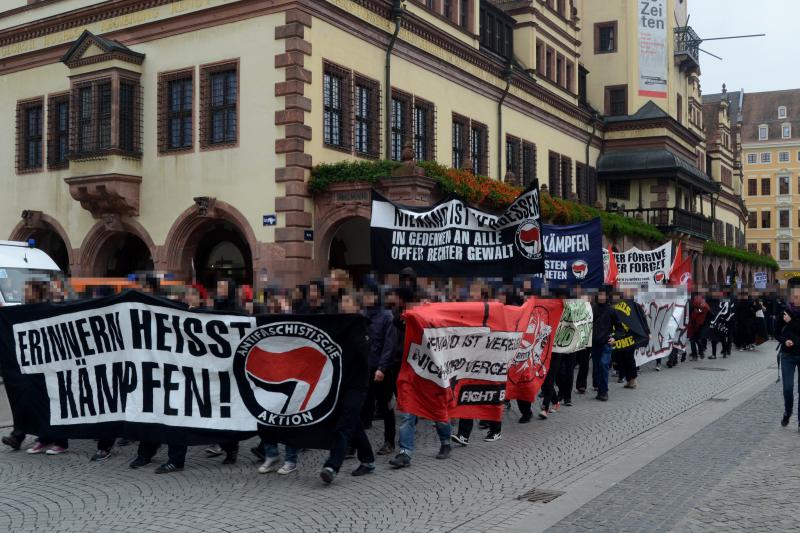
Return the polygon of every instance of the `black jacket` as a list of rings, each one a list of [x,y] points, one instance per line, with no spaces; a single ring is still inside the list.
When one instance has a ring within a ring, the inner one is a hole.
[[[619,322],[612,306],[608,303],[595,303],[592,305],[593,317],[593,341],[592,346],[594,347],[607,344],[609,339],[612,335],[613,329]]]
[[[776,315],[775,337],[780,343],[780,349],[782,353],[794,356],[800,356],[800,310],[787,307]],[[784,310],[793,318],[787,324],[784,320],[783,313]],[[785,343],[790,340],[794,343],[792,347],[787,347]]]

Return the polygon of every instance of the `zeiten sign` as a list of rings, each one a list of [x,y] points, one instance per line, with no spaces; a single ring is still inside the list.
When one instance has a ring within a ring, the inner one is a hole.
[[[667,98],[667,0],[638,0],[638,39],[639,61],[639,95],[654,98]]]

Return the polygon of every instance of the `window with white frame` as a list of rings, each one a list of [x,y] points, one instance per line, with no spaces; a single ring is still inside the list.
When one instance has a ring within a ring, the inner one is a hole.
[[[768,140],[768,126],[764,125],[760,125],[758,129],[758,136],[759,140]]]
[[[791,125],[789,124],[783,124],[782,127],[782,137],[783,139],[787,139],[791,138]]]
[[[760,162],[766,164],[771,163],[771,153],[769,152],[765,152],[760,154]]]
[[[788,162],[790,161],[790,157],[789,152],[779,152],[779,162]]]
[[[787,108],[784,106],[780,106],[778,109],[778,118],[781,119],[785,119],[787,116]]]
[[[753,153],[747,155],[747,163],[750,164],[757,164],[757,158],[758,158],[757,154]],[[798,152],[798,161],[800,161],[800,152]]]

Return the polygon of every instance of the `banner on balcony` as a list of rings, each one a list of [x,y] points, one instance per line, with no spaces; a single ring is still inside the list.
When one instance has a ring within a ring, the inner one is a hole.
[[[418,275],[444,277],[499,277],[543,273],[545,252],[542,243],[538,181],[523,193],[499,216],[472,207],[460,198],[450,197],[431,207],[419,208],[395,204],[373,190],[371,222],[371,255],[373,268],[382,273],[397,273],[410,266]]]
[[[667,243],[653,250],[647,251],[633,247],[624,252],[614,253],[617,269],[617,285],[624,287],[648,288],[654,290],[665,285],[672,262],[672,242]]]
[[[687,307],[687,294],[683,289],[673,288],[665,288],[655,291],[640,291],[634,300],[642,306],[647,325],[650,331],[648,344],[637,349],[635,356],[637,366],[643,365],[656,359],[669,356],[675,346],[680,344],[685,331],[685,314]]]
[[[111,297],[64,304],[39,304],[0,308],[0,364],[16,427],[26,433],[62,438],[94,439],[119,437],[177,444],[207,444],[238,439],[258,433],[271,442],[283,442],[299,447],[328,448],[340,413],[352,391],[361,390],[367,385],[367,321],[360,315],[264,315],[254,316],[190,311],[177,304],[131,290]]]
[[[585,223],[563,226],[543,224],[543,241],[546,258],[544,275],[535,277],[534,281],[535,285],[541,285],[545,280],[550,285],[556,285],[592,287],[596,288],[602,285],[604,276],[601,220],[597,218]]]
[[[667,74],[668,64],[667,49],[668,5],[667,0],[638,0],[637,18],[639,27],[638,36],[639,66],[639,85],[638,94],[645,97],[658,98],[667,98]],[[614,38],[620,38],[617,34]]]

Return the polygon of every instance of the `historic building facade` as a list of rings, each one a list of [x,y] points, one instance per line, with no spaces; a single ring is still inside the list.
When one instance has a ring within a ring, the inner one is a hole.
[[[313,165],[348,160],[400,159],[408,147],[416,160],[431,160],[524,185],[537,178],[550,194],[619,211],[648,221],[684,241],[695,256],[696,276],[701,280],[718,267],[700,255],[704,241],[723,235],[715,232],[714,216],[737,229],[735,164],[727,104],[718,101],[716,126],[707,149],[696,35],[687,26],[687,1],[655,1],[645,17],[636,0],[414,0],[404,3],[381,0],[19,0],[0,14],[0,108],[11,127],[0,132],[2,202],[0,233],[14,239],[34,238],[74,275],[123,275],[131,271],[157,269],[209,283],[221,275],[259,284],[267,280],[290,282],[321,273],[332,264],[357,269],[368,266],[369,189],[344,184],[313,196],[307,185]],[[381,182],[382,192],[406,203],[424,204],[436,197],[431,185],[412,173]],[[652,35],[663,36],[663,47],[649,48]]]

